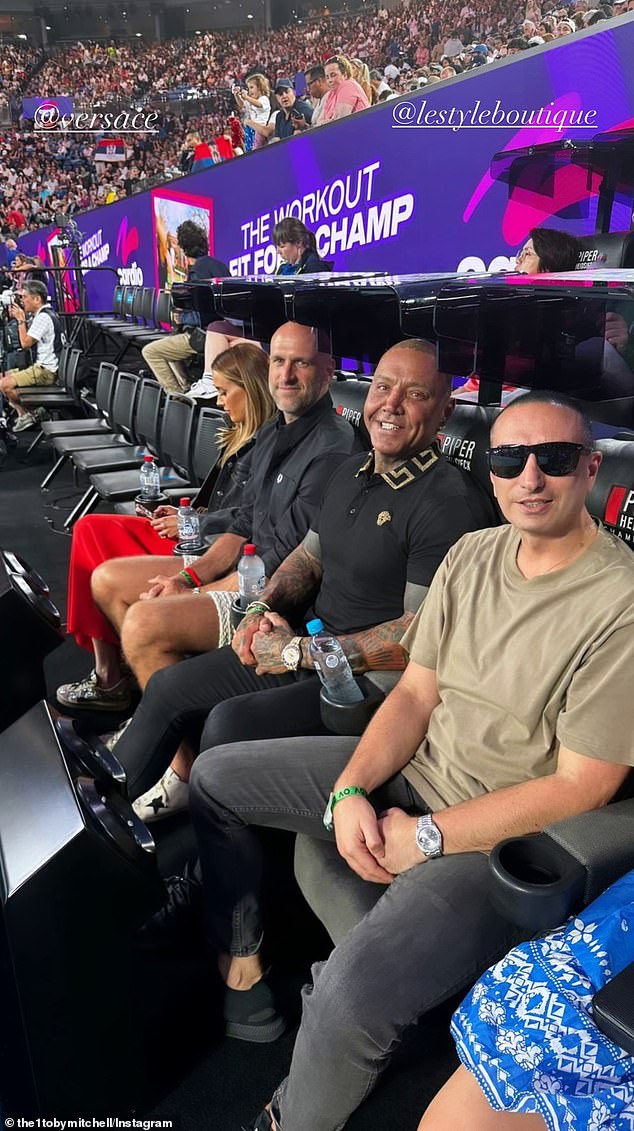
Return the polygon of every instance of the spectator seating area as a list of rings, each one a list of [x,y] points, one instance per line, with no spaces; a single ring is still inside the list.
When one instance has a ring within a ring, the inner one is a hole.
[[[134,498],[138,493],[138,470],[147,451],[155,456],[160,466],[162,491],[172,499],[201,485],[216,457],[215,435],[224,415],[214,407],[198,405],[187,396],[166,395],[156,381],[119,367],[116,361],[100,361],[93,400],[80,394],[80,376],[87,360],[79,348],[64,347],[60,365],[60,390],[32,390],[29,404],[74,413],[72,419],[43,422],[30,450],[47,440],[55,460],[40,486],[47,490],[67,460],[72,463],[78,485],[88,480],[86,489],[64,524],[69,531],[79,517],[102,505],[119,513],[134,513]],[[472,474],[482,488],[491,493],[486,455],[490,427],[498,408],[460,401],[457,389],[458,404],[440,438],[444,456]],[[634,431],[597,422],[594,428],[598,447],[605,456],[588,506],[594,518],[604,520],[609,485],[618,482],[634,489]],[[337,369],[331,395],[337,412],[364,435],[363,408],[370,380]],[[124,311],[108,325],[108,333],[114,338],[130,326]],[[147,288],[121,288],[121,307],[133,307],[138,294]],[[103,320],[88,318],[84,324],[89,329]]]
[[[160,112],[159,133],[127,145],[125,160],[115,167],[95,162],[94,136],[41,136],[26,119],[0,136],[0,229],[6,237],[50,223],[56,211],[71,215],[183,174],[191,168],[193,150],[186,139],[194,129],[209,148],[213,163],[249,152],[254,139],[244,130],[230,88],[256,72],[265,74],[272,91],[278,79],[298,76],[298,93],[303,93],[302,71],[335,55],[358,61],[368,70],[360,78],[372,103],[414,91],[518,53],[568,36],[633,8],[634,0],[603,0],[594,8],[591,0],[576,0],[565,7],[547,3],[519,9],[511,0],[497,0],[485,7],[413,0],[390,10],[378,7],[295,19],[288,25],[267,34],[237,30],[207,33],[161,43],[111,44],[78,43],[54,49],[44,60],[21,45],[11,46],[0,77],[0,96],[17,117],[20,95],[47,97],[70,95],[78,106],[156,106]],[[270,110],[275,113],[278,103],[271,93]]]
[[[172,499],[199,487],[217,457],[216,435],[224,417],[214,408],[177,395],[166,395],[157,383],[137,374],[131,351],[123,363],[121,349],[130,350],[129,338],[146,331],[160,334],[170,316],[163,296],[141,288],[116,288],[112,316],[88,316],[79,322],[71,344],[64,348],[60,364],[59,389],[32,391],[33,401],[43,403],[48,392],[54,400],[48,406],[60,419],[45,421],[31,448],[41,460],[47,450],[55,461],[40,485],[46,493],[62,481],[68,491],[68,469],[71,465],[76,493],[63,527],[69,531],[78,517],[96,508],[132,514],[138,487],[138,469],[146,450],[158,457],[163,491]],[[486,459],[490,424],[498,409],[493,406],[459,403],[439,438],[445,456],[472,475],[484,490],[491,491]],[[296,873],[302,891],[335,940],[342,934],[349,911],[337,903],[337,871],[328,860],[314,858],[324,850],[299,837],[296,856]],[[634,491],[634,433],[596,424],[597,445],[604,458],[589,503],[590,514],[603,521],[614,484],[626,491]],[[338,371],[331,392],[336,409],[356,428],[362,428],[362,411],[370,380]],[[170,844],[169,821],[158,833],[161,868],[181,867],[182,853],[191,847],[185,822],[177,817]],[[383,1095],[383,1089],[354,1120],[354,1129],[375,1126]],[[313,927],[302,944],[310,960],[323,955],[324,939]],[[393,1123],[388,1119],[380,1124],[388,1128],[405,1125],[398,1118],[403,1076],[396,1090],[385,1089],[396,1104]],[[81,395],[88,371],[97,368],[94,396]],[[439,1082],[437,1065],[429,1070],[430,1096]],[[228,1060],[233,1066],[241,1055],[232,1047]],[[421,1102],[415,1100],[411,1109],[421,1111]],[[446,1016],[442,1014],[442,1033],[446,1027]],[[169,1106],[157,1114],[170,1114]],[[286,899],[287,886],[280,886]]]

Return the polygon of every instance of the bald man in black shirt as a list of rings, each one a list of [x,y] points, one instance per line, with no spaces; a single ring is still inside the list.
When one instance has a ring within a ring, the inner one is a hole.
[[[209,714],[202,749],[229,742],[320,733],[319,685],[302,628],[308,607],[340,641],[355,672],[402,670],[407,660],[399,642],[418,609],[445,553],[465,532],[498,523],[491,499],[464,473],[447,462],[438,449],[436,435],[451,413],[451,380],[436,369],[435,347],[426,342],[410,339],[388,350],[379,363],[366,399],[364,417],[373,447],[371,455],[351,456],[335,471],[325,491],[320,513],[301,545],[277,568],[261,597],[265,608],[244,618],[231,646],[184,661],[151,676],[136,715],[114,750],[127,771],[131,798],[140,798],[166,769],[181,738]],[[158,788],[156,806],[143,805],[143,819],[168,815],[171,806],[162,804],[163,791]]]

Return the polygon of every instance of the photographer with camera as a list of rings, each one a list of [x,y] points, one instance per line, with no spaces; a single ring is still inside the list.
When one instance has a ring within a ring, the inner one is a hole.
[[[59,318],[51,309],[46,285],[38,280],[31,280],[24,284],[20,306],[15,300],[8,307],[8,315],[17,322],[20,349],[25,350],[35,349],[35,361],[25,368],[10,370],[0,381],[0,392],[4,394],[18,415],[13,431],[19,432],[34,426],[38,420],[37,416],[21,407],[19,399],[19,388],[33,386],[47,386],[55,383],[62,342],[62,332]]]

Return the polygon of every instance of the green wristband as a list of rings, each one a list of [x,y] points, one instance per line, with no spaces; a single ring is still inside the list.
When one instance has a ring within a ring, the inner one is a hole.
[[[197,586],[195,581],[187,571],[184,569],[179,571],[179,575],[185,580],[189,587],[193,589],[198,587]]]
[[[334,827],[334,820],[333,816],[335,805],[340,801],[350,796],[360,796],[367,799],[368,795],[367,791],[363,788],[358,786],[350,786],[336,792],[331,792],[326,810],[323,819],[323,824],[328,831],[332,831]]]

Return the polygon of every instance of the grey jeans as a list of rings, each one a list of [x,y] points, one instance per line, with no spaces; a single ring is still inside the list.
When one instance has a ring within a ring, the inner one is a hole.
[[[475,981],[481,971],[519,940],[518,930],[500,917],[487,900],[487,858],[480,854],[463,854],[426,862],[396,878],[361,921],[338,943],[327,962],[313,966],[313,985],[304,990],[303,1013],[289,1075],[275,1094],[275,1109],[282,1131],[337,1131],[370,1092],[401,1038],[403,1031],[430,1009]],[[259,845],[248,825],[269,826],[329,839],[321,820],[331,786],[350,757],[357,740],[330,736],[230,744],[208,750],[195,763],[191,780],[190,809],[199,844],[210,939],[223,950],[238,956],[256,953],[261,943],[260,889],[261,865]],[[378,810],[395,805],[413,812],[427,810],[424,802],[399,773],[370,798]]]

